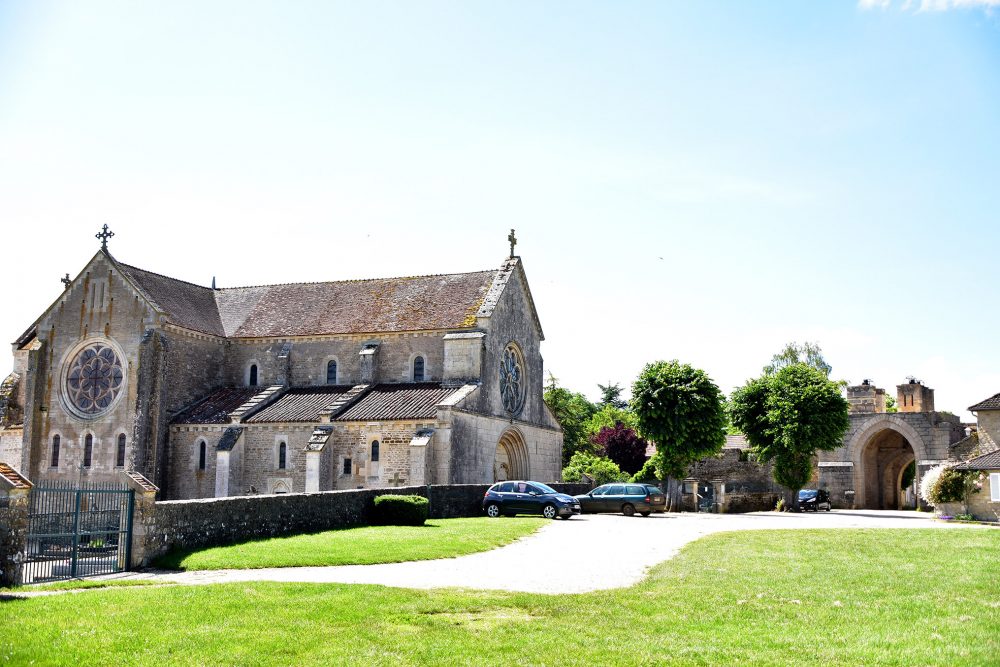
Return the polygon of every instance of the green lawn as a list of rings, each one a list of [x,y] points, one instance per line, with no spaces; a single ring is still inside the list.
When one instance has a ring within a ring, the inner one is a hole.
[[[1000,618],[1000,530],[923,530],[760,531],[712,535],[687,546],[678,557],[654,569],[647,580],[630,589],[566,596],[458,591],[418,591],[366,586],[263,583],[104,590],[0,603],[0,662],[48,664],[141,664],[576,665],[872,665],[997,665]]]
[[[192,570],[230,569],[387,563],[450,557],[488,550],[508,544],[537,530],[548,521],[532,517],[501,520],[478,517],[451,519],[428,520],[424,526],[369,526],[263,540],[222,547],[170,553],[156,563],[157,567]]]

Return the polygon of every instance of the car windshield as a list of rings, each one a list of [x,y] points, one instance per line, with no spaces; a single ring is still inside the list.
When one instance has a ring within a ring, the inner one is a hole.
[[[533,482],[533,485],[543,493],[548,494],[554,494],[559,492],[544,484],[536,482]]]
[[[818,494],[816,490],[800,490],[799,495],[799,500],[806,500],[816,498]]]

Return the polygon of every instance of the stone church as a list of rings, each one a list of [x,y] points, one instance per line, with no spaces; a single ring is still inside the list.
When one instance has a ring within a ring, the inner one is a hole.
[[[457,274],[215,289],[174,279],[119,262],[108,252],[106,226],[101,248],[75,279],[64,278],[65,291],[14,344],[14,371],[0,387],[0,458],[33,480],[108,481],[123,471],[138,471],[157,484],[162,498],[177,499],[423,484],[488,483],[504,478],[560,479],[562,434],[558,423],[543,402],[542,330],[520,258],[512,253],[497,269]]]

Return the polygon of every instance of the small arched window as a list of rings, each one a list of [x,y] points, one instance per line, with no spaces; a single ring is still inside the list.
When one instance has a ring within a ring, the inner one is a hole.
[[[117,447],[116,466],[121,467],[125,467],[126,441],[126,435],[123,433],[118,436],[117,443]]]
[[[278,469],[286,469],[286,464],[287,446],[285,442],[280,442],[278,448]]]
[[[371,443],[371,462],[378,462],[380,454],[380,444],[378,440],[376,440]]]
[[[336,360],[330,360],[327,365],[326,376],[326,384],[337,384],[337,364]]]
[[[92,466],[93,443],[93,436],[89,433],[85,438],[83,462],[83,466],[88,468]]]
[[[207,461],[207,444],[205,441],[201,441],[199,445],[199,449],[198,470],[205,470]]]
[[[413,365],[413,382],[423,382],[425,375],[425,364],[423,356],[418,356],[414,358]]]
[[[51,463],[51,467],[58,467],[59,463],[61,439],[59,434],[53,436],[52,440]]]
[[[258,383],[258,368],[256,364],[251,364],[249,369],[249,373],[248,382],[249,386],[256,386]]]

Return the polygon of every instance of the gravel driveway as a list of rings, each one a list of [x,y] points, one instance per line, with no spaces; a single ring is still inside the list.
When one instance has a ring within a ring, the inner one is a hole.
[[[648,568],[673,556],[682,546],[705,535],[723,531],[770,529],[843,528],[980,528],[934,521],[928,514],[912,512],[836,510],[830,513],[784,514],[770,512],[737,515],[673,514],[628,518],[618,515],[586,515],[567,521],[553,521],[534,534],[503,548],[455,558],[392,564],[183,572],[128,573],[126,578],[150,578],[185,584],[204,584],[249,581],[366,583],[409,588],[452,587],[550,593],[575,593],[629,586],[643,578]]]

